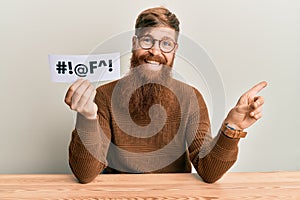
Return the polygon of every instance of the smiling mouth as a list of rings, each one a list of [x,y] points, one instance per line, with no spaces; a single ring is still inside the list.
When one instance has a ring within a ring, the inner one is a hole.
[[[147,59],[143,60],[146,61],[144,62],[152,65],[156,65],[159,66],[160,64],[161,63],[156,61],[150,60],[145,60]]]

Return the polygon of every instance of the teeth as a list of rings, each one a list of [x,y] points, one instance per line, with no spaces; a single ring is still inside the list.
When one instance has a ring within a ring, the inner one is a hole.
[[[149,60],[147,60],[148,63],[156,65],[159,65],[160,63],[155,61]]]

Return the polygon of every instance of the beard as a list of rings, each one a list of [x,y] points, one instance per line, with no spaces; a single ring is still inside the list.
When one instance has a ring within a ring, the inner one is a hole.
[[[165,57],[157,55],[155,56],[151,55],[149,52],[145,52],[145,53],[139,56],[136,54],[136,50],[132,52],[130,71],[129,75],[134,74],[139,75],[140,80],[144,82],[154,82],[156,81],[161,82],[165,82],[169,79],[171,78],[171,69],[173,65],[174,60],[174,56],[171,61],[171,62],[168,66],[167,64],[167,60]],[[160,63],[160,65],[163,65],[161,69],[156,71],[148,69],[145,65],[146,61],[147,60],[151,60]]]
[[[171,68],[173,64],[173,59],[169,67],[166,64],[166,59],[162,57],[158,56],[152,56],[147,52],[141,56],[137,56],[134,51],[131,58],[131,63],[130,72],[123,78],[120,92],[122,97],[128,95],[133,88],[135,89],[130,98],[128,106],[128,101],[122,101],[122,98],[120,98],[120,106],[124,109],[128,109],[132,119],[138,124],[138,121],[142,121],[146,123],[150,123],[149,110],[154,104],[158,104],[162,106],[167,112],[172,109],[173,101],[177,101],[172,91],[168,87],[171,83],[172,78],[171,73]],[[160,70],[156,71],[151,70],[144,66],[145,60],[150,60],[154,61],[159,62],[162,66]],[[155,113],[156,117],[160,117],[161,113]]]

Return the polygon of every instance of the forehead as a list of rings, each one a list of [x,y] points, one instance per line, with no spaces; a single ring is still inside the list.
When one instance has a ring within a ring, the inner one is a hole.
[[[171,38],[171,39],[175,40],[176,32],[175,30],[168,27],[152,27],[150,28],[143,28],[143,30],[141,30],[142,35],[148,35],[148,34],[152,36],[156,39],[161,39],[165,37]]]

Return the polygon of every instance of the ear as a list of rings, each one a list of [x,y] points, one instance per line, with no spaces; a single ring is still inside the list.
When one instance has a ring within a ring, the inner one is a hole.
[[[137,37],[135,34],[132,38],[132,51],[136,49],[137,48],[137,44],[138,40],[137,42]]]
[[[176,43],[176,45],[173,51],[174,51],[174,53],[175,55],[178,48],[178,43]]]

